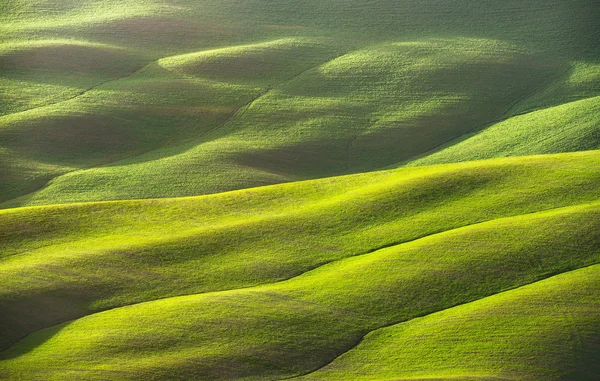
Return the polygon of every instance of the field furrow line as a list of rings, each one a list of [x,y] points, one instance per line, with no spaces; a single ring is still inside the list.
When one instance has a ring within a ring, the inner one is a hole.
[[[585,206],[600,205],[599,201],[590,203],[580,204],[571,206],[555,208],[512,216],[499,218],[446,230],[441,232],[421,236],[414,239],[401,242],[395,242],[380,246],[352,255],[347,256],[343,258],[330,261],[326,261],[310,267],[304,271],[289,277],[280,279],[275,281],[267,282],[241,287],[216,291],[212,291],[168,296],[163,298],[158,298],[135,303],[121,305],[116,307],[98,310],[91,313],[82,315],[76,318],[60,322],[29,333],[18,340],[8,347],[4,348],[0,353],[7,351],[26,337],[39,331],[97,314],[138,305],[142,305],[158,301],[184,297],[204,295],[215,295],[244,290],[247,290],[287,282],[306,275],[323,268],[349,259],[361,257],[376,253],[382,250],[414,243],[423,240],[445,235],[450,234],[474,227],[490,224],[523,216],[538,215],[542,215],[562,210],[567,210]],[[394,322],[375,329],[379,329],[401,323],[399,322]],[[476,300],[467,301],[447,308],[452,308],[462,304],[470,303]],[[503,292],[524,286],[524,284],[501,291]],[[422,317],[438,311],[414,317],[415,318]],[[357,344],[368,334],[367,331],[361,338]],[[563,271],[564,272],[574,271],[576,268]],[[596,263],[581,267],[584,268],[592,266]],[[531,283],[537,282],[544,279],[538,279]],[[554,276],[559,274],[552,274],[547,277]]]
[[[358,339],[352,347],[338,354],[335,358],[319,367],[304,373],[289,377],[279,379],[279,381],[297,379],[315,373],[333,363],[339,358],[357,347],[363,342],[366,336],[377,331],[397,325],[404,324],[416,319],[420,319],[438,313],[469,304],[519,289],[525,287],[565,274],[599,265],[600,265],[600,262],[596,262],[591,264],[570,269],[538,279],[532,282],[522,284],[502,291],[454,305],[449,307],[414,317],[410,319],[401,321],[394,322],[380,326],[367,332]]]

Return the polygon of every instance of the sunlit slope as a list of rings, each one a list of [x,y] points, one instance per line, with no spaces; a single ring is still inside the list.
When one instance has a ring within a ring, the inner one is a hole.
[[[3,346],[32,331],[94,311],[169,296],[245,287],[292,277],[322,264],[451,229],[488,220],[593,201],[599,199],[600,151],[508,159],[379,172],[268,187],[195,198],[82,204],[13,209],[0,212],[0,235],[3,257],[0,263],[0,303]]]
[[[493,125],[480,132],[460,138],[459,142],[451,142],[448,147],[420,159],[409,161],[408,165],[426,165],[474,160],[508,156],[518,156],[532,154],[543,154],[561,152],[569,152],[598,149],[600,145],[600,97],[593,97],[513,117]]]
[[[599,300],[600,265],[563,274],[517,289],[371,333],[359,346],[345,354],[328,366],[299,380],[511,380],[595,380],[600,370],[597,359],[600,330]]]
[[[304,373],[320,367],[351,347],[368,331],[484,297],[562,272],[597,263],[600,258],[600,207],[596,203],[487,222],[441,233],[418,240],[330,264],[288,281],[247,289],[172,298],[130,306],[96,314],[31,335],[0,356],[6,360],[2,365],[6,376],[30,379],[62,379],[76,376],[87,379],[272,379]],[[560,284],[550,288],[541,287],[537,297],[563,301],[566,305],[555,305],[554,310],[570,314],[565,323],[556,322],[554,328],[563,328],[562,335],[572,335],[571,326],[584,331],[589,337],[578,337],[589,344],[599,333],[594,313],[598,311],[598,272],[595,267],[575,279],[574,289],[553,293],[566,285]],[[569,347],[555,355],[558,361],[568,362],[579,350]],[[537,318],[549,325],[550,321],[542,314]],[[536,304],[534,299],[529,298],[529,312]],[[540,341],[552,343],[552,337],[546,336]],[[539,367],[533,367],[532,373],[539,375]]]
[[[220,102],[232,102],[236,90],[245,104],[252,93],[256,99],[243,106],[218,128],[210,128],[210,120],[195,120],[197,137],[182,145],[170,143],[167,147],[109,165],[77,172],[55,179],[44,189],[7,205],[32,205],[83,201],[196,195],[282,182],[378,169],[406,158],[426,152],[479,126],[502,117],[518,99],[557,77],[569,66],[565,63],[530,54],[515,46],[497,41],[474,39],[433,39],[408,43],[387,43],[343,54],[343,49],[332,40],[296,38],[208,51],[161,59],[148,70],[125,80],[113,82],[78,102],[95,102],[96,113],[108,112],[112,115],[128,103],[127,86],[151,75],[159,77],[182,76],[189,81],[201,81],[207,88],[197,87],[201,95],[210,90],[212,97],[190,97],[197,102],[211,102],[213,108]],[[157,131],[150,135],[158,139],[161,133],[174,134],[169,127],[185,128],[194,122],[184,118],[184,111],[161,119],[145,106],[128,111],[127,123],[140,132]],[[10,121],[11,128],[24,131],[17,122]],[[171,94],[167,88],[162,95],[169,102]],[[231,91],[219,98],[222,86]],[[130,140],[116,135],[113,139],[126,142]],[[136,148],[143,144],[134,140],[131,144]],[[262,69],[243,69],[248,66]],[[64,152],[74,155],[72,149]]]

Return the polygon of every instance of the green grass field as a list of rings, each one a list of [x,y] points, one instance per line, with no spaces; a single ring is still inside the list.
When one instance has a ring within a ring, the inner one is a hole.
[[[560,275],[476,301],[370,333],[361,344],[326,367],[299,380],[346,380],[350,373],[355,380],[390,379],[433,380],[507,380],[511,379],[534,380],[594,379],[600,369],[597,361],[598,345],[596,333],[598,329],[598,315],[597,300],[600,266],[596,265]]]
[[[420,1],[414,0],[220,0],[4,0],[0,5],[0,380],[16,380],[481,380],[596,381],[600,354],[600,42],[600,8],[595,0]]]

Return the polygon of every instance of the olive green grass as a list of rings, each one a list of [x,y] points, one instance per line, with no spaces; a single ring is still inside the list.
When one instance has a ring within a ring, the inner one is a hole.
[[[463,1],[309,1],[301,3],[292,0],[262,1],[69,1],[11,0],[2,4],[0,49],[2,104],[0,123],[0,202],[15,199],[3,207],[106,200],[190,196],[306,179],[375,170],[428,154],[467,134],[518,114],[598,95],[597,84],[600,32],[597,21],[600,11],[594,0],[558,1],[515,1],[479,4]],[[537,154],[540,150],[520,150],[514,154]],[[566,142],[564,150],[569,150],[579,142]]]

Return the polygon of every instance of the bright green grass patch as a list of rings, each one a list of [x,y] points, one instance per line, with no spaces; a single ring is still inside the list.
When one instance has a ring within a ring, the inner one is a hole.
[[[596,263],[600,258],[599,204],[595,203],[541,213],[496,220],[450,231],[327,265],[288,281],[247,289],[165,299],[99,313],[31,335],[2,355],[4,372],[9,377],[60,379],[73,377],[74,372],[87,379],[275,379],[309,371],[323,365],[350,348],[367,332],[392,323],[403,321],[480,298],[561,272]],[[596,293],[598,282],[590,280],[581,307]]]
[[[448,147],[423,158],[411,161],[407,165],[426,165],[492,158],[497,157],[552,153],[598,149],[600,145],[600,97],[593,97],[513,117],[493,125],[478,133],[463,137],[457,142]]]
[[[282,185],[187,199],[132,201],[11,209],[0,212],[0,238],[2,245],[0,285],[3,337],[6,344],[29,332],[94,311],[169,296],[245,287],[292,277],[322,264],[451,229],[487,220],[598,200],[600,151],[589,152],[404,169]]]
[[[594,380],[600,370],[597,359],[600,324],[599,306],[600,264],[557,276],[517,289],[371,333],[354,349],[343,355],[330,365],[299,380],[545,380]]]

